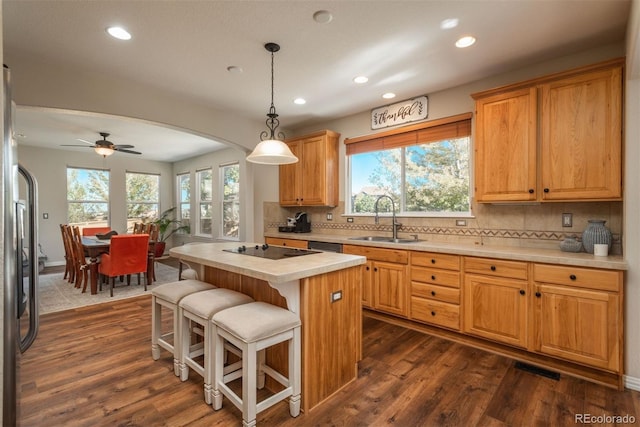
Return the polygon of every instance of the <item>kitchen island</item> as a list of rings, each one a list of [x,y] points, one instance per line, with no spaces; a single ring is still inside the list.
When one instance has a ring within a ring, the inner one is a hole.
[[[362,256],[323,252],[297,253],[292,248],[280,259],[271,259],[265,256],[276,251],[274,247],[263,247],[260,243],[207,243],[186,245],[170,249],[170,255],[188,263],[199,272],[201,279],[217,286],[245,293],[258,301],[262,301],[287,308],[300,316],[302,323],[302,411],[308,411],[357,378],[357,362],[361,358],[362,314],[360,305],[362,273],[366,259]],[[286,343],[267,350],[267,361],[279,368],[287,366]],[[267,387],[277,389],[277,383],[267,383]]]

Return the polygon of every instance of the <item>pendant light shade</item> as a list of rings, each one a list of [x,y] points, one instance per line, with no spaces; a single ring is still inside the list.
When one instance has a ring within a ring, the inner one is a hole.
[[[260,164],[276,165],[296,163],[298,159],[284,142],[276,137],[276,130],[279,125],[278,115],[274,105],[274,53],[280,50],[280,46],[275,43],[267,43],[264,48],[271,53],[271,105],[268,113],[266,122],[269,132],[263,131],[260,135],[261,142],[255,148],[252,153],[247,156],[247,161]],[[278,137],[284,139],[284,134],[279,131]]]

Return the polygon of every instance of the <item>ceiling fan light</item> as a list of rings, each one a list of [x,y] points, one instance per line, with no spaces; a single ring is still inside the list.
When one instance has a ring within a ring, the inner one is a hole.
[[[291,151],[287,144],[282,141],[274,139],[262,140],[255,148],[252,153],[247,156],[247,161],[259,164],[274,165],[297,163],[298,159]]]
[[[103,156],[104,157],[112,155],[114,152],[113,148],[105,147],[98,146],[94,148],[94,149],[96,153]]]

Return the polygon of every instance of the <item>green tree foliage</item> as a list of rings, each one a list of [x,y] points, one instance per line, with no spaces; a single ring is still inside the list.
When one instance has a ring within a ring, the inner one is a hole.
[[[72,168],[67,168],[67,175],[68,222],[74,224],[108,220],[109,180],[109,172],[101,170],[87,170]]]
[[[156,217],[158,210],[159,188],[159,175],[132,173],[126,173],[126,180],[127,206],[127,219],[146,219]]]

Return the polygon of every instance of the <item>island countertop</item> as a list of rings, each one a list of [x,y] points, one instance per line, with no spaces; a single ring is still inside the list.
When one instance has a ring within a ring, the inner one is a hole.
[[[202,243],[185,245],[171,248],[169,252],[171,256],[198,264],[222,269],[269,282],[273,284],[283,283],[344,269],[366,263],[366,258],[362,256],[327,252],[323,252],[275,260],[224,251],[224,250],[235,249],[243,245],[250,247],[259,244],[248,242],[225,242],[223,243]]]

